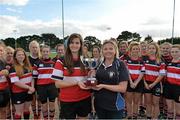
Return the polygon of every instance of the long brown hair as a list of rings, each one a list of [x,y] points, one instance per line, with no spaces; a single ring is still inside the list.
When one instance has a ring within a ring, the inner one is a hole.
[[[28,58],[24,50],[25,49],[19,48],[18,47],[15,51],[13,56],[14,60],[14,66],[17,76],[20,77],[24,74],[24,68],[30,71],[32,71],[32,68]],[[24,53],[25,57],[24,61],[22,62],[25,64],[22,65],[19,63],[16,57],[17,52],[18,52],[21,51]]]
[[[72,75],[74,66],[73,62],[73,58],[72,53],[69,46],[73,39],[78,38],[80,41],[81,46],[79,52],[78,51],[78,56],[79,60],[81,55],[82,55],[82,52],[83,40],[81,35],[76,33],[74,33],[70,35],[68,39],[67,46],[64,59],[64,63],[67,68],[69,72],[70,75],[71,73]],[[82,72],[83,70],[84,72],[85,68],[82,62],[80,60],[80,68]]]

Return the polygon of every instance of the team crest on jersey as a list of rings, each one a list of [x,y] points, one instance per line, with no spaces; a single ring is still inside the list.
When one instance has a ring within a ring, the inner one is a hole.
[[[109,72],[109,77],[112,78],[113,77],[115,73],[112,71]]]
[[[146,60],[146,63],[149,63],[149,60]]]
[[[128,63],[132,63],[132,61],[130,60],[128,60]]]
[[[44,65],[43,64],[39,64],[39,67],[44,67]]]

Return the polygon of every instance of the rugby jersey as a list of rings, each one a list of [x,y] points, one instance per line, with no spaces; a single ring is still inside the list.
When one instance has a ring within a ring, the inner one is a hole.
[[[180,61],[176,63],[169,63],[167,66],[167,81],[168,83],[180,86]]]
[[[74,67],[72,75],[71,73],[70,75],[66,66],[64,66],[64,64],[59,60],[57,60],[57,61],[54,68],[52,75],[52,79],[56,80],[71,81],[78,81],[76,82],[83,80],[87,77],[87,71],[85,70],[86,71],[81,71],[80,68],[80,60],[76,60],[76,62],[74,59]],[[88,90],[83,90],[77,85],[73,86],[64,88],[61,88],[61,92],[59,93],[59,97],[60,101],[67,102],[74,102],[82,100],[87,98],[91,96],[90,91]]]
[[[153,60],[149,59],[149,58],[148,56],[145,60],[144,58],[144,67],[145,73],[144,77],[145,81],[147,81],[154,82],[157,78],[159,75],[163,75],[164,76],[166,74],[165,65],[166,67],[165,63],[162,62],[158,63],[157,64],[156,60]]]
[[[25,84],[29,86],[31,86],[32,78],[33,80],[32,76],[32,72],[25,68],[24,69],[24,73],[21,77],[17,76],[16,72],[14,67],[12,67],[9,72],[10,72],[9,75],[10,80],[12,84],[11,88],[13,93],[18,93],[25,92],[29,91],[27,89],[21,88],[15,85],[14,83],[16,82],[20,82]]]
[[[141,72],[144,73],[145,72],[143,68],[143,61],[140,59],[142,58],[140,58],[136,60],[134,60],[129,57],[128,57],[124,60],[127,65],[129,71],[132,81],[133,81],[137,80]]]
[[[34,64],[33,71],[33,78],[37,78],[37,80],[36,84],[39,85],[45,85],[54,83],[54,82],[51,78],[51,77],[53,70],[54,63],[50,58],[48,59],[44,59],[46,60],[41,59]]]
[[[8,82],[6,76],[2,75],[0,75],[0,90],[5,90],[8,86]],[[0,62],[0,71],[6,69],[5,67],[5,63],[1,61]]]

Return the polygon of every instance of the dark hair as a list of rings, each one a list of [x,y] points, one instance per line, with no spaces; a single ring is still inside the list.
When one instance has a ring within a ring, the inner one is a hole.
[[[73,73],[73,69],[74,65],[73,62],[73,58],[72,53],[69,46],[73,39],[74,40],[76,38],[78,38],[80,41],[81,46],[78,54],[79,60],[80,58],[80,57],[82,54],[82,50],[83,40],[80,34],[74,33],[70,35],[68,39],[66,53],[65,51],[64,63],[68,70],[71,75]],[[82,62],[80,60],[80,66],[82,72],[83,70],[84,72],[85,68]]]

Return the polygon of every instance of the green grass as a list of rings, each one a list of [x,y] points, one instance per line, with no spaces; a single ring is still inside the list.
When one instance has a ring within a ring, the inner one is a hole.
[[[52,52],[51,51],[50,57],[53,58],[56,56],[56,53]]]

